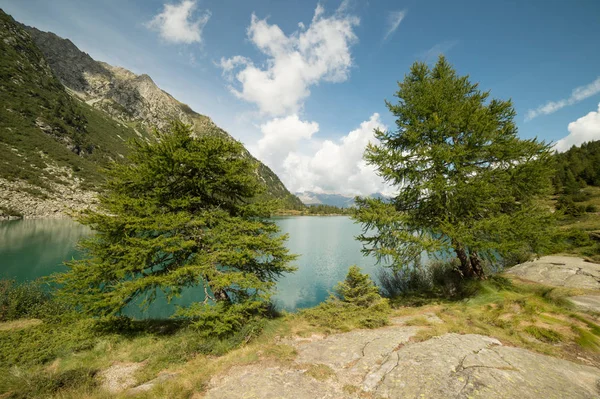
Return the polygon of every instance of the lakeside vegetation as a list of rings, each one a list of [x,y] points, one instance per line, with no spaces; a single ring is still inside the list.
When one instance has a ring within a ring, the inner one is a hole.
[[[187,398],[205,390],[211,377],[236,365],[292,362],[296,352],[282,338],[382,327],[401,315],[408,325],[424,327],[414,339],[423,340],[448,332],[484,334],[533,351],[574,360],[581,355],[600,365],[600,328],[595,314],[575,309],[566,298],[586,291],[543,286],[496,274],[503,269],[541,253],[560,252],[577,253],[598,261],[598,213],[586,210],[600,202],[600,189],[596,180],[571,160],[592,157],[591,147],[575,157],[563,159],[564,180],[556,178],[549,146],[536,140],[518,139],[511,102],[492,100],[442,59],[433,69],[417,62],[396,93],[401,102],[388,106],[400,122],[398,132],[377,132],[381,145],[368,147],[367,158],[387,180],[404,189],[393,201],[360,198],[351,215],[365,226],[366,252],[392,261],[379,278],[380,287],[354,266],[329,299],[318,306],[292,314],[279,313],[270,302],[277,277],[294,271],[293,259],[275,225],[268,221],[275,204],[252,201],[265,188],[255,176],[253,160],[242,156],[241,144],[210,135],[193,138],[189,127],[178,123],[157,142],[135,141],[125,162],[110,164],[98,210],[82,212],[78,220],[94,229],[95,235],[81,242],[87,257],[68,263],[69,271],[50,280],[21,284],[3,280],[0,285],[0,394],[7,398],[53,397],[68,398],[112,398],[100,385],[101,373],[115,363],[139,365],[134,376],[139,383],[153,380],[161,373],[174,373],[172,378],[137,396]],[[140,299],[150,304],[160,289],[169,299],[178,296],[184,287],[205,286],[203,298],[166,320],[134,320],[120,314],[126,305]],[[453,250],[457,258],[423,265],[417,260],[423,252],[434,253]],[[585,207],[586,212],[570,212],[562,204],[569,199]],[[314,214],[337,212],[339,207],[314,207]],[[318,378],[327,371],[314,364],[310,372]],[[435,323],[422,314],[429,312],[445,322]]]

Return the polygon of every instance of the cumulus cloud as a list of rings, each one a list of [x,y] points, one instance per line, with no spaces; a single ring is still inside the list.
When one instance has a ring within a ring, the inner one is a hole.
[[[338,140],[329,140],[319,141],[313,137],[318,130],[318,125],[314,122],[304,122],[295,116],[275,120],[260,127],[264,136],[259,142],[257,155],[266,161],[292,192],[311,191],[322,193],[338,193],[346,195],[367,195],[376,192],[390,193],[390,189],[385,185],[372,166],[367,165],[363,158],[364,150],[369,142],[375,143],[374,128],[385,129],[378,113],[374,113],[368,120],[361,123],[359,127]],[[285,135],[279,128],[288,128]],[[302,151],[300,147],[309,149]],[[268,149],[274,149],[271,153]]]
[[[298,113],[302,107],[304,101],[310,94],[310,87],[322,81],[333,82],[342,82],[348,78],[352,62],[350,48],[358,40],[353,30],[359,23],[359,18],[345,14],[346,6],[341,7],[332,15],[326,17],[324,8],[319,4],[316,8],[310,25],[299,24],[299,30],[287,35],[276,25],[252,15],[250,25],[247,30],[248,39],[268,58],[265,64],[257,65],[250,59],[238,55],[231,58],[222,58],[220,64],[224,74],[231,80],[230,90],[236,97],[257,105],[261,113],[265,115],[277,116]]]
[[[566,151],[575,145],[579,145],[583,143],[600,139],[600,103],[598,106],[598,111],[591,112],[573,122],[569,123],[568,127],[569,135],[557,141],[554,148],[560,152]]]
[[[385,40],[396,31],[406,14],[406,10],[402,10],[400,11],[393,11],[388,14],[387,29],[384,39]]]
[[[253,151],[257,157],[271,165],[281,165],[288,153],[298,150],[299,143],[303,140],[309,140],[319,129],[318,123],[303,121],[295,114],[282,118],[275,118],[261,125],[260,128],[263,135]]]
[[[202,11],[194,18],[194,13],[197,7],[197,0],[185,0],[178,4],[165,4],[162,12],[157,15],[149,22],[145,25],[150,29],[158,31],[161,37],[166,41],[173,43],[181,43],[190,44],[195,42],[202,43],[202,31],[211,16],[210,11]]]
[[[600,76],[596,80],[587,85],[578,87],[573,90],[571,96],[565,99],[562,99],[558,101],[550,101],[545,104],[540,106],[536,109],[528,110],[525,120],[528,121],[536,117],[553,113],[567,106],[573,105],[594,95],[600,93]]]

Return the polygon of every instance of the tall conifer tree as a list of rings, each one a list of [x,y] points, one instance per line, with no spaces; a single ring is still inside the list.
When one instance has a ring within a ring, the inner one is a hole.
[[[466,277],[485,278],[482,260],[520,249],[540,250],[551,226],[549,213],[538,205],[537,198],[547,193],[552,175],[551,152],[548,145],[535,139],[519,139],[514,119],[516,114],[511,102],[489,98],[491,93],[481,91],[476,83],[471,83],[468,76],[459,76],[442,55],[433,67],[418,62],[413,65],[396,92],[398,103],[385,102],[396,119],[395,129],[388,131],[375,130],[379,143],[367,146],[365,157],[384,179],[399,191],[390,202],[374,199],[358,199],[354,216],[366,229],[360,238],[365,243],[365,251],[387,259],[396,269],[418,263],[423,251],[433,254],[453,252],[460,261],[462,274]]]
[[[200,285],[206,287],[195,308],[213,313],[215,306],[220,310],[234,309],[239,313],[256,313],[269,298],[278,277],[295,269],[288,264],[293,258],[284,245],[287,236],[278,235],[278,227],[266,219],[269,215],[268,207],[254,202],[253,198],[264,188],[257,178],[255,162],[244,154],[241,143],[210,134],[193,137],[191,129],[180,123],[174,123],[169,133],[160,135],[157,143],[136,141],[126,162],[114,164],[108,172],[109,176],[99,200],[98,209],[85,212],[78,218],[80,222],[92,228],[94,235],[80,243],[87,257],[68,264],[70,270],[57,278],[64,285],[63,292],[79,304],[85,312],[95,315],[117,315],[130,303],[137,300],[152,301],[160,290],[170,299],[179,294],[183,288]],[[194,316],[203,316],[197,311]]]

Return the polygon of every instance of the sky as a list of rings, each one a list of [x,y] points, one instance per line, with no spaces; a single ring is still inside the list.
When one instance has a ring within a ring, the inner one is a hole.
[[[93,0],[0,0],[0,8],[21,22],[69,39],[95,59],[150,75],[162,89],[211,119],[243,143],[255,156],[273,169],[292,192],[307,191],[361,195],[394,191],[380,180],[373,167],[361,159],[366,144],[375,141],[372,130],[394,128],[394,119],[385,106],[385,99],[393,102],[398,83],[416,60],[432,64],[443,53],[462,76],[467,74],[485,90],[490,90],[492,98],[513,99],[520,138],[537,138],[553,143],[559,152],[584,142],[600,139],[600,0],[507,0],[491,1],[469,0],[366,0],[237,0]]]

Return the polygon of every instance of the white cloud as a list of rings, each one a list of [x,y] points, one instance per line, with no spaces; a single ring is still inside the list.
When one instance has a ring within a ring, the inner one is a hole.
[[[310,191],[342,194],[347,195],[367,195],[376,192],[390,193],[390,189],[385,185],[372,166],[367,165],[363,158],[364,149],[369,142],[376,142],[374,135],[374,128],[386,129],[380,119],[379,114],[375,113],[368,120],[361,123],[359,127],[336,141],[329,140],[319,141],[313,138],[319,127],[315,122],[304,122],[298,119],[296,115],[282,119],[276,119],[260,127],[264,136],[259,142],[258,152],[253,151],[275,171],[290,191]],[[282,128],[289,128],[284,135]],[[310,149],[304,151],[300,150],[301,147]],[[274,152],[266,151],[271,148]]]
[[[162,12],[157,15],[149,22],[145,25],[150,29],[158,31],[161,37],[168,42],[190,44],[195,42],[202,43],[202,32],[211,15],[210,11],[203,11],[194,19],[193,15],[197,5],[197,0],[185,0],[178,4],[165,4]]]
[[[319,4],[315,10],[314,16],[309,26],[300,25],[300,29],[287,36],[276,24],[271,24],[265,19],[260,19],[253,14],[247,32],[249,40],[267,57],[266,64],[257,66],[249,59],[238,55],[228,59],[223,58],[220,64],[225,75],[229,76],[232,82],[237,81],[238,88],[230,87],[233,94],[239,98],[257,105],[261,113],[274,116],[298,113],[301,109],[304,101],[310,94],[310,87],[322,81],[333,82],[341,82],[347,80],[352,62],[350,47],[358,40],[353,29],[360,23],[358,18],[344,13],[346,6],[340,8],[332,16],[324,16],[325,9]]]
[[[393,33],[395,32],[404,18],[406,14],[406,10],[403,10],[399,11],[395,11],[388,13],[387,30],[383,40],[385,40]]]
[[[600,93],[600,76],[596,80],[587,85],[578,87],[573,90],[571,96],[568,98],[557,101],[551,101],[533,110],[528,110],[525,120],[528,121],[538,116],[550,114],[555,112],[567,106],[575,104],[588,98],[596,94]]]
[[[583,143],[600,139],[600,105],[599,103],[597,112],[591,112],[573,122],[569,123],[568,127],[569,135],[557,141],[554,148],[560,152],[566,151],[574,145],[579,145]]]
[[[256,147],[252,150],[258,158],[270,165],[281,165],[288,153],[298,150],[299,143],[303,140],[310,140],[313,135],[319,130],[319,125],[315,122],[308,122],[300,121],[298,115],[294,114],[283,118],[275,118],[260,126],[263,136],[258,142]]]

